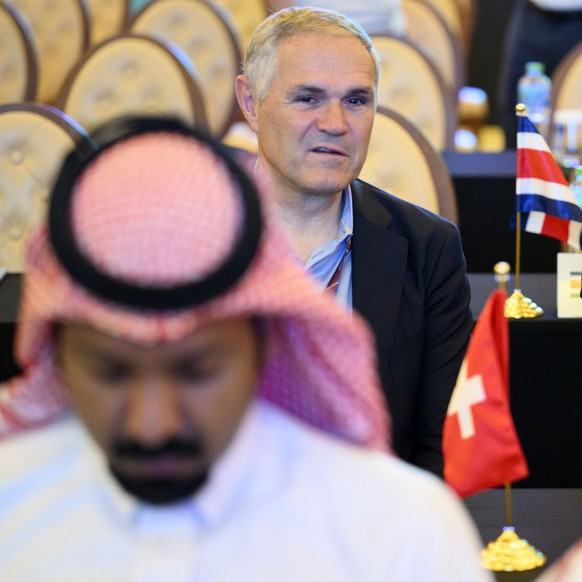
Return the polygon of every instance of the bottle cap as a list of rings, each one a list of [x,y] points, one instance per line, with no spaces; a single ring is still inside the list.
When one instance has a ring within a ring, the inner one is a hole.
[[[545,67],[544,63],[536,61],[530,61],[532,62],[527,62],[525,68],[526,72],[531,73],[544,73]]]

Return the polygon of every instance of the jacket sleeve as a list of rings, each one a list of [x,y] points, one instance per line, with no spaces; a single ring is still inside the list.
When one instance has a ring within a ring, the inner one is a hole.
[[[449,402],[473,327],[473,321],[470,309],[470,289],[466,273],[466,266],[459,231],[453,224],[446,222],[444,235],[438,240],[434,240],[427,246],[427,260],[425,264],[425,342],[423,353],[422,374],[415,413],[413,432],[414,432],[413,463],[440,476],[443,474],[442,439],[443,425]]]

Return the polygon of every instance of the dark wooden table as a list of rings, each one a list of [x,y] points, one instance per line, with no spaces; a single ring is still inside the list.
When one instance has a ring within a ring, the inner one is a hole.
[[[582,380],[579,363],[582,352],[582,319],[558,319],[556,305],[556,277],[552,274],[522,274],[520,284],[522,292],[544,308],[544,315],[539,318],[528,320],[510,321],[510,388],[511,406],[516,428],[530,467],[530,477],[516,485],[520,487],[582,487]],[[473,314],[477,317],[488,296],[496,286],[493,276],[486,274],[470,274]]]

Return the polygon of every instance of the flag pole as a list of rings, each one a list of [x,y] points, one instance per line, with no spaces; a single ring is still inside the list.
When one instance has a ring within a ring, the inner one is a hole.
[[[521,252],[521,211],[516,211],[516,259],[515,266],[516,264],[515,279],[515,288],[520,289]]]
[[[512,527],[512,519],[511,496],[511,483],[507,482],[504,486],[505,490],[505,505],[506,523],[506,527]]]
[[[499,290],[506,292],[507,283],[510,278],[510,265],[506,262],[499,262],[494,266],[495,280],[497,281]],[[506,527],[512,527],[511,489],[511,482],[507,482],[504,484],[505,496],[505,521]],[[516,277],[516,287],[519,287],[519,283]],[[515,273],[519,273],[519,268],[517,268]],[[519,221],[517,225],[519,229]]]
[[[530,299],[524,296],[520,287],[521,259],[521,213],[518,209],[516,193],[516,254],[515,287],[514,291],[506,301],[504,311],[505,317],[511,319],[524,319],[540,317],[543,313],[543,309]],[[527,115],[527,110],[524,104],[518,103],[515,108],[518,117]],[[518,148],[518,160],[519,158],[519,146]]]
[[[546,562],[546,556],[526,540],[518,536],[512,524],[511,482],[504,483],[505,509],[505,525],[502,529],[502,532],[495,541],[489,542],[481,552],[481,562],[484,568],[497,572],[526,571],[542,567]],[[506,284],[510,277],[510,265],[505,262],[499,262],[494,266],[495,278],[501,290],[506,291]],[[518,282],[516,275],[516,287]]]
[[[512,523],[511,490],[511,482],[506,482],[504,486],[505,494],[505,501],[506,525],[502,528],[502,532],[495,541],[489,542],[481,553],[481,564],[487,569],[500,572],[523,571],[533,570],[544,565],[547,560],[543,552],[538,549],[516,533]]]

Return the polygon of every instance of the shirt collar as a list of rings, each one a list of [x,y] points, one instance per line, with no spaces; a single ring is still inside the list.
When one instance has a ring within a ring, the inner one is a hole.
[[[280,475],[275,466],[279,461],[275,458],[270,461],[270,479],[265,480],[260,478],[257,466],[269,447],[269,438],[266,432],[267,421],[266,410],[270,405],[255,399],[250,405],[230,444],[217,461],[212,468],[208,482],[193,500],[204,523],[209,528],[216,527],[234,513],[234,507],[242,497],[248,499],[264,493],[265,488],[271,488],[276,475]]]
[[[107,458],[99,446],[94,443],[91,437],[86,431],[81,422],[78,427],[83,430],[85,442],[80,452],[81,462],[90,467],[90,474],[94,475],[96,480],[95,483],[98,491],[103,494],[107,504],[113,515],[115,515],[122,521],[129,521],[135,513],[138,505],[138,501],[122,489],[113,478],[109,470]]]
[[[340,246],[348,240],[353,235],[353,199],[350,185],[342,193],[342,199],[341,203],[342,211],[337,236],[333,239],[314,249],[304,266],[304,270],[310,270],[317,263],[323,259],[336,253],[341,251],[338,250]]]
[[[339,238],[343,240],[348,236],[353,235],[353,197],[350,184],[343,192],[343,209],[342,216],[340,221]]]

